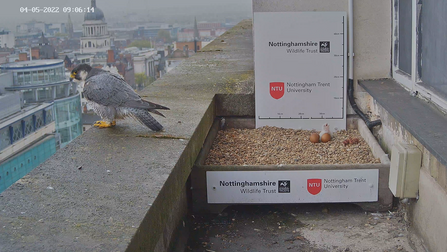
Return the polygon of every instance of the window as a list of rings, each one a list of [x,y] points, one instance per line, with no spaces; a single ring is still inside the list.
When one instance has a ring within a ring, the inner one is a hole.
[[[31,72],[24,72],[24,83],[29,84],[31,83]]]
[[[47,83],[49,80],[49,74],[50,76],[49,71],[51,71],[47,69],[47,70],[44,71],[44,79]]]
[[[51,106],[50,108],[46,108],[45,111],[45,123],[48,124],[54,121],[53,113],[53,109]]]
[[[32,74],[32,82],[35,83],[38,81],[38,76],[37,71],[33,71]]]
[[[37,89],[38,97],[38,102],[48,101],[53,100],[53,96],[52,87],[46,87],[44,88],[39,88]]]
[[[23,137],[22,126],[21,120],[11,125],[12,129],[12,133],[13,142],[17,142],[19,140]]]
[[[24,121],[24,130],[25,136],[30,134],[34,131],[34,127],[33,118],[32,116],[30,116],[26,117],[23,121]]]
[[[62,98],[65,97],[65,85],[60,85],[56,86],[56,99]]]
[[[23,72],[18,72],[17,75],[18,85],[22,85],[24,81],[24,76]]]
[[[48,71],[50,83],[51,82],[59,81],[59,79],[56,75],[56,70],[54,69],[51,69],[49,70]]]
[[[443,0],[433,0],[429,1],[417,0],[394,0],[393,4],[393,45],[392,49],[393,57],[393,78],[412,92],[421,96],[437,105],[442,109],[447,111],[447,52],[444,47],[447,45],[447,36],[445,35],[447,28],[447,11],[447,1]]]
[[[41,128],[44,124],[43,111],[40,111],[35,113],[35,125],[36,129],[37,129]]]
[[[79,124],[75,124],[71,126],[71,138],[70,140],[74,139],[82,133],[80,127],[82,126]]]
[[[41,84],[44,80],[44,71],[43,70],[39,70],[38,73],[38,80]]]
[[[71,141],[71,137],[70,133],[69,128],[63,128],[59,130],[58,129],[58,133],[60,133],[61,141],[63,143],[67,143]]]
[[[36,102],[35,97],[34,90],[32,89],[28,89],[26,90],[22,90],[23,95],[23,99],[24,99],[26,103],[31,103]]]
[[[58,123],[64,122],[69,120],[69,111],[68,104],[64,103],[59,103],[55,104],[55,112],[56,118]]]
[[[7,128],[0,129],[0,151],[4,149],[10,145],[11,144],[10,135],[9,127],[5,127]]]

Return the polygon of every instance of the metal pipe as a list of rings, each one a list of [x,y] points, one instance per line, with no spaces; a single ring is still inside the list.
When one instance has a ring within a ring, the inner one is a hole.
[[[354,48],[353,39],[353,0],[349,0],[348,3],[348,26],[349,24],[348,31],[348,43],[349,48],[348,50],[349,52],[348,57],[349,55],[348,70],[348,78],[351,80],[353,80],[353,59],[354,55],[353,46]]]
[[[348,52],[349,50],[348,73],[348,98],[353,109],[361,118],[365,123],[371,132],[374,126],[377,126],[382,124],[381,120],[376,120],[371,122],[367,116],[362,112],[358,106],[355,101],[354,94],[354,86],[353,65],[354,51],[353,34],[354,36],[353,29],[353,0],[348,0],[348,22],[349,26],[348,31],[349,32],[348,36],[349,47]]]

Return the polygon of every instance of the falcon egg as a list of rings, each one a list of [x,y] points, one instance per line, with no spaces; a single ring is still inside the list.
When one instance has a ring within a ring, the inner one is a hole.
[[[323,143],[327,142],[331,140],[331,135],[328,133],[326,133],[321,136],[321,140]]]
[[[319,134],[315,133],[312,133],[310,136],[310,141],[313,143],[318,143],[320,140]]]

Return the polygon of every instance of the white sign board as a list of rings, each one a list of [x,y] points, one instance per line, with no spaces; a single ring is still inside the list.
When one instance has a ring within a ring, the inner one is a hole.
[[[256,126],[274,126],[297,129],[315,129],[320,130],[322,125],[328,123],[334,131],[346,129],[346,91],[345,86],[347,82],[346,43],[346,12],[254,12],[254,41]]]
[[[207,183],[207,193],[208,203],[302,203],[325,202],[374,202],[378,200],[378,185],[379,173],[378,169],[358,169],[356,170],[323,170],[277,171],[207,171],[206,175]]]

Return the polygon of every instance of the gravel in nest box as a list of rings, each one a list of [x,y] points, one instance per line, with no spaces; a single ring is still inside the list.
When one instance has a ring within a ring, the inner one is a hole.
[[[374,157],[368,145],[357,130],[344,130],[332,133],[332,137],[330,141],[326,143],[313,143],[309,141],[310,134],[316,131],[287,129],[267,126],[262,128],[252,129],[234,129],[220,130],[211,148],[208,156],[205,161],[205,165],[268,165],[291,164],[357,164],[380,163],[379,159]]]

